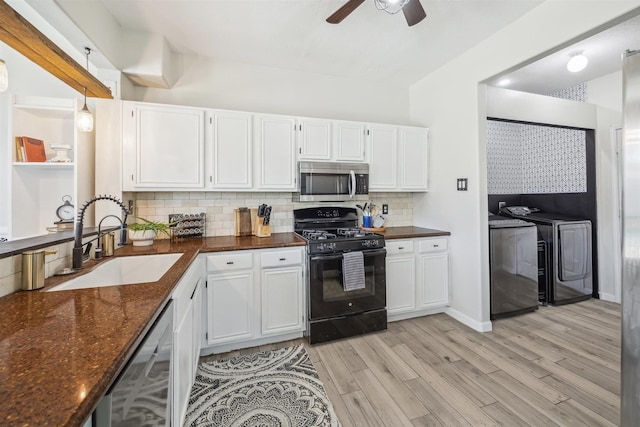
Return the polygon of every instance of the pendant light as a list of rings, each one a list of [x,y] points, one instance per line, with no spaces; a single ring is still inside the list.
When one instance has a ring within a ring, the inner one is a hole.
[[[87,106],[86,99],[86,87],[84,87],[84,105],[78,114],[77,119],[77,126],[80,131],[86,132],[90,132],[93,130],[94,124],[93,116]],[[89,70],[89,63],[88,59],[91,49],[85,46],[86,64],[87,70]]]
[[[4,60],[0,59],[0,92],[5,92],[8,87],[8,70]]]

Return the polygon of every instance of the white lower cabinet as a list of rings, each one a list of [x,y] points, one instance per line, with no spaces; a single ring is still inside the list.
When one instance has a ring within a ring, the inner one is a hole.
[[[261,332],[263,336],[301,330],[303,324],[302,311],[302,267],[291,267],[266,270],[263,271],[261,280],[262,302]]]
[[[201,311],[198,307],[201,303],[200,295],[204,286],[204,270],[201,262],[198,258],[189,268],[173,293],[174,305],[174,322],[172,355],[173,361],[172,386],[172,425],[181,426],[185,418],[189,397],[195,378],[200,348],[200,335]]]
[[[387,297],[387,307],[389,315],[415,310],[416,304],[416,288],[415,257],[412,241],[393,241],[386,244],[387,248],[386,269]]]
[[[387,251],[386,267],[387,297],[389,321],[399,320],[433,313],[442,312],[449,303],[448,268],[448,239],[444,237],[389,240],[385,243]]]
[[[206,318],[205,348],[203,353],[215,353],[289,339],[301,336],[305,326],[303,309],[304,293],[303,271],[305,266],[304,247],[289,249],[269,249],[249,251],[235,251],[206,256],[207,261]]]
[[[253,335],[253,321],[254,313],[253,290],[254,284],[253,271],[242,271],[233,273],[214,275],[208,275],[207,295],[208,305],[208,344],[216,344],[250,339]]]

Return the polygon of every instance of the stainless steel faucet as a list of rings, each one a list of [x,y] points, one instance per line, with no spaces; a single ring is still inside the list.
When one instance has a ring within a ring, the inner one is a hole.
[[[75,225],[75,234],[74,245],[72,253],[72,269],[81,269],[82,267],[84,258],[82,238],[83,234],[83,224],[85,211],[90,205],[99,200],[109,200],[117,204],[121,207],[123,214],[123,220],[114,215],[108,215],[101,219],[98,229],[98,235],[94,240],[100,238],[100,225],[106,217],[113,216],[119,219],[121,223],[120,245],[126,244],[127,230],[126,220],[129,213],[124,204],[120,200],[115,197],[106,195],[99,195],[84,203],[79,212],[77,218]],[[88,241],[86,244],[90,244]]]
[[[96,238],[98,243],[96,247],[95,256],[96,259],[101,258],[103,254],[102,252],[103,250],[101,246],[101,239],[100,239],[103,235],[108,234],[108,232],[102,233],[101,230],[102,222],[106,219],[110,217],[117,219],[120,223],[120,232],[121,232],[119,245],[121,246],[126,244],[126,225],[123,220],[119,217],[112,214],[110,214],[103,217],[99,222],[97,236]]]

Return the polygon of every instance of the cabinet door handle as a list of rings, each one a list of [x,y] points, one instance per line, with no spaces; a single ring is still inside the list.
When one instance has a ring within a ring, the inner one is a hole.
[[[279,261],[286,261],[286,258],[280,258]]]
[[[193,290],[190,298],[192,301],[193,299],[198,286],[198,283],[196,283],[196,285]]]
[[[432,246],[436,248],[440,246],[438,244],[434,244],[434,245]]]
[[[402,247],[398,247],[399,250],[403,250],[406,248]]]
[[[233,261],[229,261],[225,264],[229,265],[233,265],[235,263]]]

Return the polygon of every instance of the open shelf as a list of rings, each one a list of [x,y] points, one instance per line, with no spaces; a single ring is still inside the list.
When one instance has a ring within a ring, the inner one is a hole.
[[[13,166],[33,168],[46,169],[73,169],[75,163],[53,162],[13,162]]]

